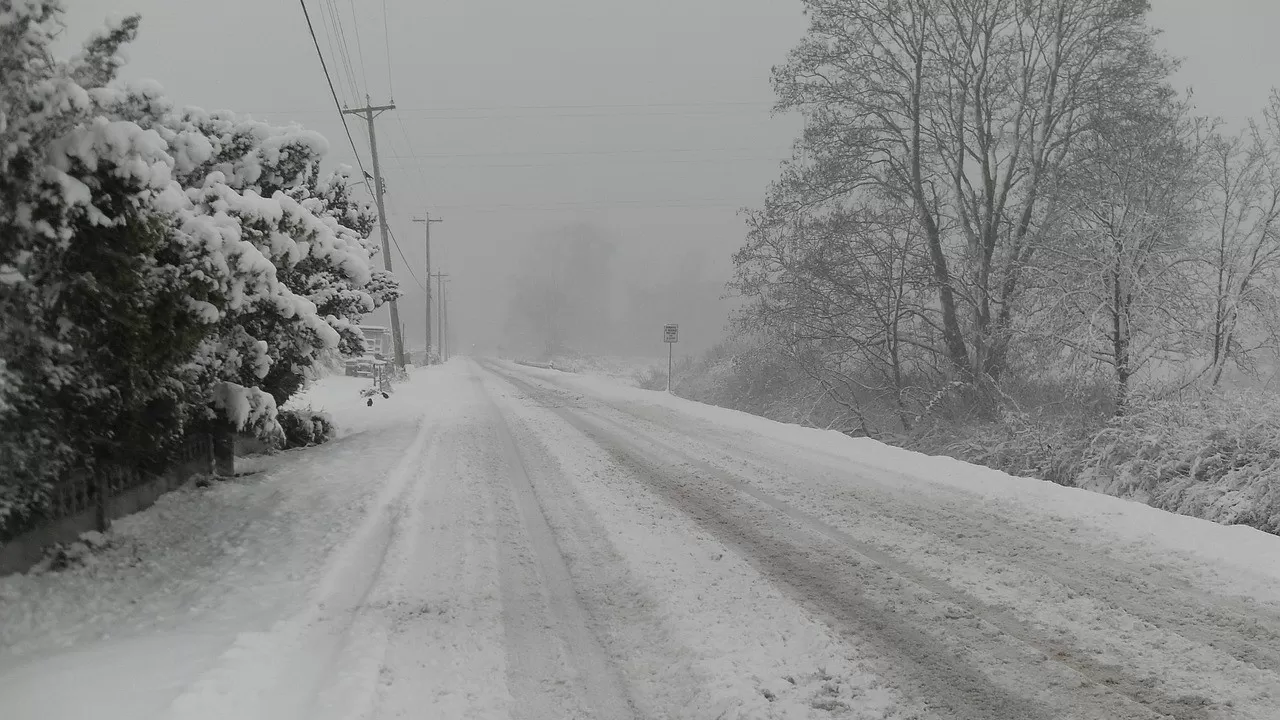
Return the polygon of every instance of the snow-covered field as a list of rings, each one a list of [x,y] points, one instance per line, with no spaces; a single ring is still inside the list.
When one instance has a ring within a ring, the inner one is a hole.
[[[147,511],[116,524],[109,547],[86,566],[59,573],[0,579],[0,707],[4,718],[520,718],[834,718],[1014,720],[1280,718],[1280,537],[1173,515],[1143,505],[708,406],[590,376],[460,359],[415,373],[391,398],[366,408],[355,378],[326,377],[300,403],[333,412],[344,434],[328,445],[268,457],[256,475],[172,494]]]

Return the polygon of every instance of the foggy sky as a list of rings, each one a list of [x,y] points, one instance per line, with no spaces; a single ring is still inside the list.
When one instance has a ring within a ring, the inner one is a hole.
[[[584,223],[600,228],[618,247],[616,274],[631,281],[659,285],[699,262],[707,279],[720,283],[731,275],[730,258],[744,235],[738,207],[759,205],[801,125],[796,117],[772,117],[769,73],[805,30],[800,0],[435,0],[431,3],[386,0],[388,35],[383,35],[383,3],[370,0],[332,0],[345,19],[357,85],[381,105],[392,97],[400,110],[381,116],[376,127],[388,193],[389,223],[410,266],[424,282],[422,225],[409,221],[426,208],[445,221],[432,227],[434,269],[451,273],[451,319],[461,346],[496,343],[506,322],[508,288],[522,244],[544,231]],[[178,104],[236,111],[281,124],[294,120],[327,136],[334,161],[355,165],[296,0],[68,0],[68,43],[80,40],[110,12],[142,14],[140,37],[130,50],[124,77],[157,79]],[[1280,26],[1280,4],[1270,0],[1154,0],[1152,17],[1170,53],[1186,58],[1176,81],[1195,88],[1197,111],[1240,124],[1263,107],[1280,61],[1280,48],[1269,42],[1269,32]],[[407,294],[400,304],[409,347],[422,344],[424,296],[393,247],[392,258]],[[705,350],[723,331],[719,323],[682,321],[681,351]],[[307,0],[326,59],[332,60],[321,15],[326,0]],[[368,170],[367,128],[362,120],[348,120]],[[620,328],[654,337],[654,356],[663,354],[660,328]],[[355,104],[341,69],[330,66],[344,101]]]

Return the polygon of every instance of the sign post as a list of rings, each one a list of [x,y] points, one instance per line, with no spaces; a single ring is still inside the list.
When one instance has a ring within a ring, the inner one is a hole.
[[[669,362],[667,384],[667,392],[670,393],[672,388],[673,354],[673,345],[678,342],[678,324],[668,324],[664,326],[664,342],[668,344],[669,352]]]

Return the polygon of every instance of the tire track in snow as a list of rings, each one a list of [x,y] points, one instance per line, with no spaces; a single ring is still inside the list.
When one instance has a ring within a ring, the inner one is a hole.
[[[741,435],[665,408],[640,405],[634,407],[601,401],[621,425],[634,432],[637,421],[646,437],[663,437],[676,446],[686,446],[689,436],[715,442],[699,449],[705,458],[715,455],[714,463],[755,488],[796,487],[791,477],[800,475],[818,492],[799,494],[809,513],[856,536],[862,544],[888,554],[909,557],[917,571],[994,605],[1017,610],[1058,648],[1068,644],[1050,633],[1072,638],[1069,658],[1084,658],[1092,677],[1159,706],[1173,702],[1179,713],[1223,713],[1231,717],[1275,717],[1272,697],[1280,697],[1280,615],[1270,606],[1247,598],[1212,594],[1157,562],[1149,565],[1119,559],[1054,524],[1050,517],[1051,542],[1042,523],[994,513],[971,493],[939,486],[936,498],[906,489],[919,480],[903,477],[906,487],[895,486],[896,472],[777,438]],[[768,453],[781,450],[790,458],[785,469]],[[1153,689],[1162,686],[1177,694],[1162,701]]]
[[[807,478],[824,480],[832,493],[852,499],[841,507],[869,519],[886,518],[950,544],[967,548],[971,553],[994,556],[993,561],[1047,576],[1071,592],[1102,599],[1136,618],[1215,649],[1260,670],[1280,673],[1280,612],[1244,598],[1213,595],[1163,569],[1108,557],[1105,563],[1098,563],[1097,548],[1075,542],[1069,537],[1056,536],[1052,543],[1040,536],[1032,524],[1010,527],[999,518],[964,504],[964,494],[948,493],[958,499],[935,508],[921,505],[919,496],[871,478],[888,474],[878,468],[802,448],[807,457],[798,458]],[[761,448],[743,445],[740,438],[710,427],[708,431],[736,453],[725,458],[768,484],[777,471]],[[641,421],[658,431],[671,433],[669,418],[655,418],[637,408],[626,408],[604,403],[618,413]],[[856,486],[847,481],[851,475],[861,482]],[[982,534],[971,532],[976,525],[983,528]]]
[[[495,495],[499,511],[499,550],[502,561],[502,606],[508,656],[508,686],[513,698],[512,716],[521,720],[625,720],[636,717],[633,706],[612,662],[591,628],[591,620],[579,601],[574,582],[533,485],[527,466],[502,410],[486,395],[505,472],[495,479]],[[563,670],[573,670],[567,678]]]
[[[399,571],[373,604],[386,622],[389,635],[378,678],[375,718],[423,718],[428,708],[432,717],[477,720],[509,720],[511,701],[502,679],[505,675],[496,540],[496,515],[490,486],[492,441],[488,434],[489,415],[478,393],[468,391],[465,408],[451,418],[452,427],[441,440],[443,461],[432,463],[430,477],[424,478],[413,500],[414,510],[404,528],[404,542],[397,543],[395,565]]]
[[[389,640],[397,620],[403,617],[403,608],[395,604],[396,579],[406,572],[414,572],[413,560],[421,548],[424,506],[431,486],[450,474],[456,462],[459,428],[454,426],[438,430],[421,457],[411,486],[396,499],[396,512],[390,538],[382,548],[377,569],[358,606],[353,609],[354,618],[344,632],[341,647],[329,656],[327,665],[318,677],[314,698],[304,716],[308,720],[361,720],[372,717],[377,710],[378,692],[389,674],[385,662]]]
[[[802,603],[849,631],[875,643],[882,652],[915,669],[911,682],[916,694],[924,694],[950,718],[1029,720],[1038,717],[1074,717],[1106,719],[1171,717],[1190,720],[1208,716],[1202,700],[1165,697],[1142,680],[1128,677],[1120,669],[1102,666],[1053,638],[1046,638],[1004,610],[976,602],[943,583],[927,577],[886,555],[693,455],[577,406],[565,406],[555,397],[548,405],[592,440],[609,450],[638,476],[717,535],[755,559],[769,576],[796,591]],[[503,371],[502,375],[532,396],[546,400],[546,392]],[[841,547],[835,552],[794,531],[798,527]],[[975,668],[985,664],[1003,681],[997,684]],[[760,512],[761,506],[788,519],[782,524]],[[936,618],[928,615],[941,605],[948,605]],[[912,602],[898,603],[895,597],[908,596]],[[863,557],[849,557],[849,549]]]
[[[351,682],[345,676],[341,655],[363,639],[360,655],[376,654],[380,649],[368,646],[368,640],[378,641],[378,636],[368,631],[374,627],[362,621],[362,613],[386,561],[393,540],[427,452],[443,428],[439,417],[422,416],[415,439],[389,474],[370,510],[350,539],[330,561],[306,608],[300,614],[279,622],[264,633],[242,633],[214,666],[171,703],[169,717],[178,720],[211,720],[229,718],[240,720],[278,720],[329,717],[331,712],[344,713],[333,704],[361,703],[361,699],[348,696],[337,698],[322,691],[336,682]]]
[[[525,458],[539,467],[530,475],[575,577],[580,592],[636,702],[638,715],[669,720],[841,717],[851,720],[924,719],[919,709],[886,686],[883,663],[852,648],[714,538],[642,484],[632,481],[598,445],[583,442],[580,432],[497,376],[496,396],[515,398],[503,403],[520,446],[533,449]]]

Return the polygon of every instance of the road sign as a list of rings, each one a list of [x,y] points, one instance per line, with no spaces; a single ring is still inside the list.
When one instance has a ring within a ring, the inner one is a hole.
[[[673,345],[678,342],[678,324],[666,324],[664,327],[664,342],[668,344],[669,352],[669,357],[667,383],[667,392],[670,393],[672,388],[673,354]]]

